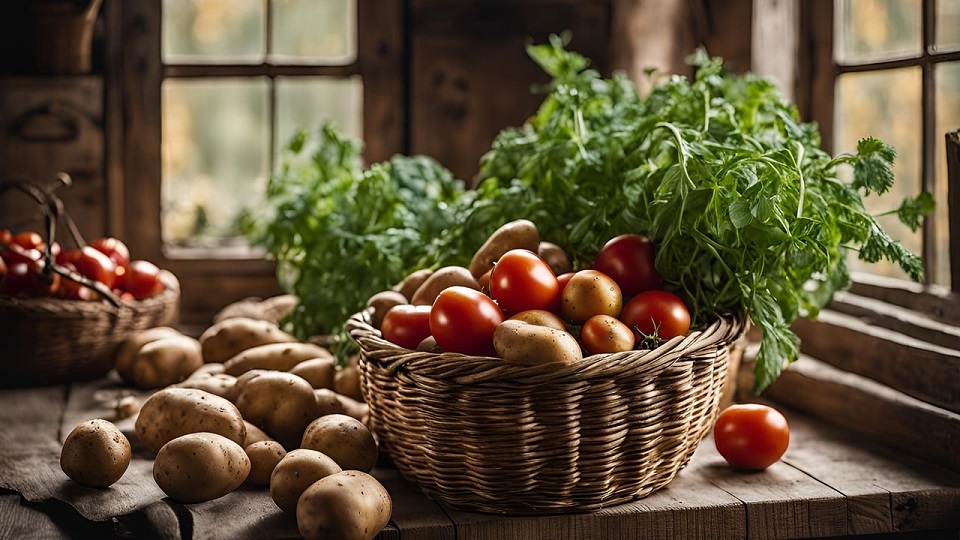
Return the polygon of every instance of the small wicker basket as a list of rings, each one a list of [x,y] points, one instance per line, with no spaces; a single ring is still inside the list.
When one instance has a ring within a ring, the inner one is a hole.
[[[85,301],[46,297],[0,296],[0,387],[34,386],[86,380],[104,376],[113,366],[113,356],[120,343],[135,333],[154,326],[169,326],[178,322],[180,290],[179,282],[172,273],[162,270],[160,278],[165,286],[164,293],[138,301],[122,301],[104,286],[56,264],[49,250],[56,236],[57,222],[65,220],[76,244],[82,245],[83,241],[55,193],[39,188],[28,181],[12,180],[0,183],[0,194],[12,189],[19,189],[36,200],[44,214],[48,249],[44,271],[59,274],[61,279],[75,281],[100,293],[102,301]],[[69,176],[60,173],[65,186],[70,184]]]
[[[638,499],[669,483],[686,463],[715,422],[731,349],[747,328],[742,316],[728,315],[684,337],[677,337],[652,350],[590,356],[575,365],[522,365],[495,358],[411,351],[388,342],[370,325],[367,313],[359,313],[348,321],[347,330],[360,347],[363,388],[374,432],[402,475],[430,496],[458,509],[507,514],[544,514],[594,510]]]

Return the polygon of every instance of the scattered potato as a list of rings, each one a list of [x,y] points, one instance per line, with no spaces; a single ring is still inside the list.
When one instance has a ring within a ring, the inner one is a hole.
[[[246,420],[244,420],[246,431],[246,435],[242,444],[244,448],[258,442],[267,441],[276,441],[260,428]]]
[[[475,254],[469,266],[469,272],[476,279],[491,269],[496,261],[509,250],[519,248],[537,252],[540,241],[539,233],[535,224],[529,220],[521,219],[504,224],[492,234]]]
[[[135,355],[140,348],[150,342],[164,337],[179,336],[184,335],[175,329],[170,327],[154,327],[132,335],[126,339],[118,346],[114,356],[114,366],[118,374],[123,381],[127,383],[132,383],[132,376],[133,360]]]
[[[280,443],[273,441],[259,441],[245,447],[244,450],[250,461],[250,471],[246,479],[245,484],[253,486],[269,486],[272,473],[279,462],[285,457],[287,453]]]
[[[304,491],[313,483],[323,478],[342,471],[341,467],[330,457],[320,452],[309,449],[296,449],[287,453],[285,457],[276,465],[270,479],[270,494],[277,506],[285,512],[295,514],[297,510],[297,503]]]
[[[313,389],[304,379],[286,372],[274,371],[266,371],[245,384],[237,397],[236,406],[242,414],[243,418],[258,426],[288,449],[298,447],[305,429],[318,415],[318,408]]]
[[[322,347],[311,343],[295,342],[285,342],[260,345],[249,348],[228,359],[225,363],[225,373],[234,376],[238,376],[253,369],[261,369],[281,371],[286,372],[305,360],[320,358],[334,359],[333,353]]]
[[[427,268],[412,272],[392,289],[398,292],[409,301],[420,287],[432,274],[434,270]]]
[[[138,388],[147,389],[160,388],[183,381],[204,364],[200,343],[194,338],[184,335],[163,337],[145,344],[135,353],[131,362],[130,382]]]
[[[236,384],[237,378],[223,373],[204,376],[192,376],[181,382],[172,386],[179,388],[191,388],[198,389],[223,397],[227,396]]]
[[[329,539],[371,540],[386,526],[392,515],[393,506],[391,497],[385,488],[374,478],[368,474],[358,471],[344,471],[326,477],[313,483],[304,491],[297,504],[296,513],[299,532],[306,540]]]
[[[468,269],[458,266],[446,266],[435,271],[423,283],[416,291],[410,300],[410,303],[416,305],[432,305],[440,293],[444,290],[452,286],[464,286],[476,290],[480,290],[480,286],[476,278],[472,275]]]
[[[220,363],[206,363],[193,372],[188,378],[193,378],[224,374],[225,370],[224,364]]]
[[[119,398],[114,407],[114,416],[116,420],[120,420],[134,416],[139,412],[141,405],[140,401],[136,396],[129,395]]]
[[[355,363],[341,367],[337,372],[334,379],[333,389],[339,394],[344,395],[359,401],[364,401],[364,398],[361,386],[361,377],[359,368]]]
[[[370,311],[371,325],[376,328],[380,328],[384,315],[393,307],[400,305],[404,305],[409,303],[408,298],[402,294],[396,291],[382,291],[372,296],[368,301],[366,306]]]
[[[269,321],[278,324],[295,306],[298,301],[297,296],[290,294],[285,294],[262,299],[255,297],[246,298],[230,304],[221,309],[213,318],[214,323],[218,323],[226,319],[240,317]]]
[[[313,390],[318,406],[318,416],[323,416],[331,414],[346,414],[346,408],[340,398],[348,399],[329,389],[323,388]]]
[[[541,241],[536,251],[541,258],[548,264],[556,276],[573,271],[573,266],[566,251],[558,245],[550,242]]]
[[[329,357],[315,358],[302,361],[289,369],[289,372],[299,376],[306,380],[315,389],[332,389],[337,369],[336,359],[332,355]]]
[[[113,423],[102,419],[93,419],[78,424],[66,438],[61,449],[60,462],[61,468],[67,476],[76,482],[91,487],[108,487],[120,479],[130,464],[131,458],[131,446],[128,440]]]
[[[499,356],[507,360],[518,361],[530,363],[548,363],[552,362],[571,363],[582,360],[582,351],[578,341],[574,336],[567,332],[544,326],[530,324],[520,320],[506,320],[496,328],[493,338],[494,346]]]
[[[242,317],[233,317],[221,321],[213,325],[204,331],[199,338],[202,348],[203,357],[206,363],[222,363],[241,352],[252,347],[273,343],[287,343],[298,342],[297,338],[283,331],[273,322]]]
[[[376,465],[378,454],[377,444],[368,428],[359,420],[343,414],[334,414],[317,418],[305,429],[300,447],[319,451],[330,457],[344,470],[356,470],[368,472]]]
[[[175,438],[189,433],[210,432],[226,437],[239,445],[246,438],[246,430],[242,415],[236,406],[226,399],[198,389],[176,388],[160,389],[144,402],[135,424],[136,433],[143,444],[151,453],[157,453],[163,445]]]
[[[343,395],[337,394],[338,399],[342,405],[344,410],[344,414],[365,423],[369,412],[369,408],[368,404]]]
[[[186,434],[171,440],[161,447],[154,462],[153,475],[158,486],[171,498],[182,503],[199,503],[219,498],[235,490],[243,484],[251,470],[251,463],[243,449],[234,441],[215,433],[199,432]]]

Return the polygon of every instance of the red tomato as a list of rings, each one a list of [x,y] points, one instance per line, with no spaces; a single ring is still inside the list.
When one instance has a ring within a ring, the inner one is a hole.
[[[60,276],[54,273],[44,276],[42,270],[45,264],[43,260],[35,261],[17,261],[8,264],[6,272],[0,284],[0,294],[15,296],[47,296],[55,293],[60,286]]]
[[[537,254],[525,249],[513,249],[501,256],[492,270],[489,285],[490,295],[504,311],[510,314],[536,309],[557,312],[560,304],[560,287],[556,276],[548,264]]]
[[[129,268],[123,276],[121,284],[122,290],[131,293],[135,299],[140,300],[161,294],[165,288],[160,278],[160,269],[151,262],[143,260],[136,260],[129,263]]]
[[[108,256],[115,264],[119,268],[128,268],[130,263],[130,253],[128,248],[121,240],[111,237],[101,237],[89,245]]]
[[[496,328],[505,318],[499,306],[482,292],[461,286],[453,286],[444,290],[439,294],[432,307],[430,317],[430,331],[442,350],[472,355],[494,355],[493,342],[493,335]]]
[[[636,295],[625,304],[619,318],[623,322],[635,332],[638,340],[651,336],[655,336],[659,339],[665,341],[677,336],[685,335],[689,330],[691,322],[690,315],[683,301],[675,295],[666,291],[658,290],[649,290]]]
[[[3,258],[1,256],[0,259],[0,279],[1,281],[6,274],[7,270],[7,266]]]
[[[718,451],[732,467],[740,469],[762,470],[779,460],[788,448],[790,431],[788,423],[783,414],[771,407],[760,404],[735,404],[721,412],[714,427],[715,443]]]
[[[414,350],[426,338],[430,336],[430,321],[431,305],[420,305],[404,304],[395,306],[385,314],[381,324],[381,332],[385,340],[404,348]]]
[[[116,265],[111,259],[101,252],[89,246],[85,246],[81,248],[62,251],[57,260],[60,264],[72,263],[76,269],[81,275],[104,284],[109,288],[113,288],[116,280]]]
[[[26,249],[35,249],[42,252],[46,249],[46,244],[39,233],[31,231],[24,231],[13,235],[12,242]]]
[[[57,296],[65,299],[74,300],[92,301],[100,299],[100,293],[92,289],[78,283],[68,278],[61,279],[60,287],[57,293]],[[76,268],[73,264],[68,262],[61,265],[70,270],[76,272]]]
[[[643,235],[635,234],[623,234],[608,241],[598,253],[593,264],[593,268],[613,278],[620,287],[624,297],[632,296],[643,291],[661,288],[662,280],[654,265],[655,251],[653,242]]]
[[[12,242],[5,245],[0,252],[0,257],[10,266],[18,262],[29,263],[35,263],[43,259],[43,253],[39,250],[32,248],[25,248]]]
[[[568,272],[558,275],[557,278],[559,287],[561,294],[561,298],[564,289],[567,284],[576,272]]]

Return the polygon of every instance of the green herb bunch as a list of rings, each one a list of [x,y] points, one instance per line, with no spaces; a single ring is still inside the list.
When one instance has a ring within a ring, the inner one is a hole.
[[[361,309],[371,295],[390,288],[412,271],[430,263],[424,259],[427,246],[451,227],[454,217],[447,207],[463,195],[465,185],[435,161],[426,157],[397,156],[364,170],[361,165],[362,142],[344,136],[333,124],[323,123],[315,133],[299,132],[286,148],[280,170],[268,183],[265,206],[261,213],[246,220],[245,231],[254,244],[263,246],[278,265],[278,277],[282,288],[298,297],[298,303],[285,322],[285,327],[301,339],[320,334],[339,334],[346,319]]]
[[[632,83],[619,75],[607,80],[588,68],[588,60],[566,49],[564,40],[555,36],[549,44],[528,47],[530,56],[553,78],[548,94],[536,115],[524,126],[503,130],[482,162],[480,187],[457,202],[453,227],[429,248],[433,253],[468,253],[501,223],[524,217],[536,223],[543,238],[562,245],[579,266],[587,266],[605,241],[621,233],[644,233],[657,243],[656,268],[668,284],[686,298],[695,322],[701,324],[726,311],[745,313],[763,332],[756,368],[757,391],[761,391],[778,376],[785,362],[798,358],[799,340],[788,326],[798,317],[812,317],[850,280],[845,261],[847,250],[855,250],[862,261],[875,262],[884,257],[902,267],[913,279],[921,279],[921,260],[889,236],[865,208],[862,197],[869,193],[883,193],[893,185],[894,150],[874,137],[861,140],[856,152],[832,157],[822,150],[817,126],[801,122],[796,109],[785,101],[774,84],[760,76],[726,74],[720,60],[699,51],[688,60],[697,69],[694,81],[676,75],[641,99]],[[903,202],[897,212],[902,221],[915,229],[934,204],[928,193]],[[841,165],[853,166],[852,182],[842,180],[838,172]]]

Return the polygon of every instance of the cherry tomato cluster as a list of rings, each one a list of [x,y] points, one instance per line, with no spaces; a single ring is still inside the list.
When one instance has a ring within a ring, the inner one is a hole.
[[[131,261],[128,247],[121,241],[112,237],[103,237],[83,247],[72,249],[64,249],[55,241],[48,247],[56,265],[102,284],[126,300],[141,300],[162,293],[165,288],[160,278],[160,270],[156,265],[144,260]],[[10,296],[40,296],[89,301],[100,299],[100,292],[64,277],[58,273],[46,271],[48,246],[40,234],[33,231],[12,233],[8,230],[0,230],[0,294]]]
[[[385,339],[406,348],[414,349],[430,335],[442,350],[473,355],[496,355],[493,336],[498,326],[508,319],[520,319],[527,323],[559,329],[579,337],[580,346],[589,354],[610,353],[629,350],[686,334],[690,326],[690,315],[683,301],[675,295],[662,289],[662,281],[654,266],[654,245],[647,237],[637,234],[625,234],[612,239],[599,251],[591,268],[556,276],[546,260],[526,249],[512,249],[501,256],[490,271],[479,279],[479,290],[464,286],[453,286],[442,291],[431,305],[403,305],[392,308],[383,319],[381,331]]]

